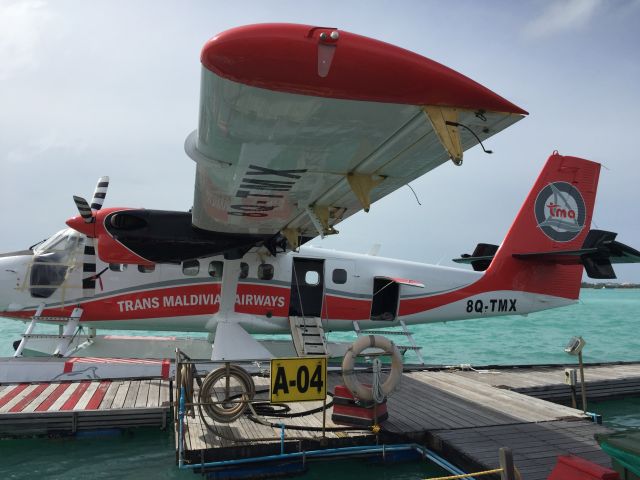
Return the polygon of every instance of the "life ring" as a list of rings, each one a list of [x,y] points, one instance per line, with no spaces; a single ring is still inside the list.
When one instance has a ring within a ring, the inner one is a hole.
[[[385,337],[372,335],[360,336],[349,348],[345,354],[342,363],[343,379],[346,386],[356,398],[368,402],[374,399],[373,392],[371,388],[364,385],[358,381],[354,369],[356,357],[363,351],[368,348],[379,348],[383,350],[392,357],[391,371],[385,382],[381,385],[381,389],[385,397],[395,390],[399,384],[402,376],[403,368],[402,358],[395,344],[390,340]]]

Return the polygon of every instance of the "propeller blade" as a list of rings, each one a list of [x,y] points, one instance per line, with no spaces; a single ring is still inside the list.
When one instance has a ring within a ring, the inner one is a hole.
[[[99,179],[95,189],[91,205],[91,209],[96,210],[100,210],[104,202],[109,183],[109,176],[104,176]]]
[[[88,203],[84,198],[77,196],[73,196],[74,201],[78,209],[80,215],[86,223],[91,223],[93,219],[93,213],[91,208]]]

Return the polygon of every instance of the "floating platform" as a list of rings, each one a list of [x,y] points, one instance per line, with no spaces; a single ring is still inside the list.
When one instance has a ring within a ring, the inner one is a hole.
[[[15,383],[36,383],[64,381],[107,379],[159,378],[167,380],[173,375],[171,370],[172,362],[168,359],[109,358],[98,357],[5,357],[0,359],[0,385]]]
[[[168,380],[156,379],[144,379],[140,380],[93,380],[10,384],[0,385],[0,437],[17,437],[47,435],[71,435],[81,431],[119,429],[144,426],[165,428],[170,410],[170,385]]]
[[[411,443],[425,446],[469,472],[499,468],[498,449],[506,446],[512,449],[516,466],[525,479],[545,480],[554,467],[558,455],[574,454],[605,467],[611,467],[610,458],[599,448],[593,434],[608,432],[607,428],[592,422],[589,416],[578,410],[527,395],[515,390],[530,389],[553,392],[553,398],[569,401],[570,387],[564,384],[564,366],[549,367],[485,369],[478,371],[420,370],[404,372],[399,390],[390,397],[387,406],[389,417],[377,435],[370,430],[332,431],[339,426],[331,421],[331,408],[326,411],[326,433],[322,436],[323,411],[300,417],[286,418],[264,415],[267,422],[313,428],[317,431],[302,431],[285,428],[283,440],[281,427],[259,424],[244,416],[229,425],[208,420],[208,428],[198,415],[185,417],[183,457],[186,464],[211,463],[209,469],[231,468],[230,460],[271,456],[272,463],[281,451],[286,453],[379,444],[394,445]],[[587,366],[585,374],[588,392],[594,389],[599,400],[640,393],[640,364]],[[323,402],[289,403],[292,414],[321,407]],[[342,382],[341,375],[329,374],[331,389]],[[256,378],[257,390],[268,389],[268,379]],[[176,435],[176,450],[179,446],[179,435]]]
[[[569,403],[571,391],[569,386],[564,383],[564,368],[577,368],[576,365],[559,366],[555,365],[545,365],[529,366],[525,365],[517,367],[510,366],[504,367],[480,367],[475,371],[470,369],[456,372],[456,375],[472,379],[499,388],[504,388],[538,398],[560,403]],[[603,364],[590,364],[585,366],[585,383],[587,387],[587,394],[590,401],[608,400],[636,395],[640,395],[640,363],[630,362],[619,362]]]

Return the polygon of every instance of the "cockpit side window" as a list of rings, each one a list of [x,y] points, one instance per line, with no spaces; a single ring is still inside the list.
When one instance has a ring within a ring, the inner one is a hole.
[[[34,248],[34,258],[30,273],[30,283],[29,288],[31,296],[37,298],[48,298],[63,284],[69,269],[76,261],[76,256],[80,250],[79,246],[83,240],[82,235],[71,229],[66,229],[59,232],[40,245]]]

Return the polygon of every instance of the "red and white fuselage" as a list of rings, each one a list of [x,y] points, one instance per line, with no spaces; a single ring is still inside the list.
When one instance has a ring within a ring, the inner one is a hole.
[[[352,330],[354,320],[364,327],[392,326],[403,320],[408,324],[435,322],[509,314],[522,314],[572,303],[572,299],[512,290],[476,291],[475,285],[485,273],[303,246],[299,253],[292,252],[274,257],[251,251],[242,260],[248,275],[238,281],[235,306],[236,317],[249,333],[288,333],[290,313],[321,317],[327,330]],[[82,323],[95,328],[182,331],[213,331],[216,325],[211,321],[220,304],[221,280],[216,274],[225,262],[223,256],[206,258],[177,265],[158,265],[153,269],[128,265],[109,265],[97,260],[97,270],[107,269],[99,278],[94,297],[83,297],[82,280],[82,239],[79,235],[75,254],[79,261],[71,270],[64,282],[46,299],[31,296],[29,285],[29,274],[34,258],[27,255],[0,258],[3,281],[1,316],[28,320],[44,302],[43,317],[68,317],[75,306],[83,307]],[[293,278],[294,271],[305,268],[305,274],[298,286]],[[379,305],[374,305],[374,298],[385,295],[385,291],[375,292],[386,287],[390,292]],[[393,279],[410,279],[414,282],[396,283]],[[296,291],[306,289],[302,296]],[[67,230],[64,234],[77,235]],[[410,284],[423,284],[424,288]]]
[[[82,307],[81,324],[101,328],[213,332],[220,318],[230,318],[251,333],[284,333],[289,331],[289,316],[321,318],[326,330],[351,330],[354,321],[361,322],[363,328],[395,325],[401,321],[410,324],[466,319],[487,316],[522,314],[570,304],[578,299],[583,267],[578,261],[546,258],[549,252],[563,252],[582,248],[588,233],[594,207],[600,164],[554,153],[548,160],[500,247],[491,258],[486,271],[471,271],[302,246],[299,252],[271,254],[264,248],[254,248],[239,259],[226,261],[222,255],[184,261],[180,264],[137,265],[133,264],[106,264],[94,250],[91,239],[72,229],[64,230],[34,249],[32,254],[0,257],[0,315],[19,319],[31,318],[41,304],[43,317],[68,318],[75,307]],[[239,282],[234,288],[235,304],[220,315],[215,315],[220,309],[223,272],[236,271],[239,262]],[[557,215],[558,209],[547,208],[552,203],[562,202],[565,215]]]

